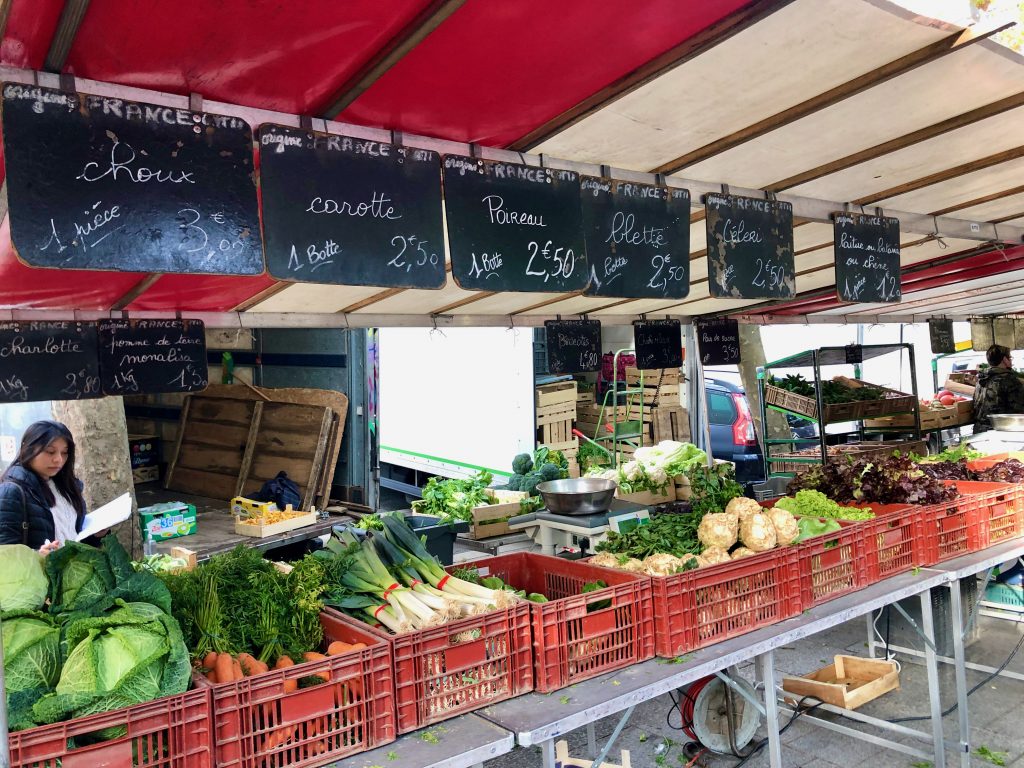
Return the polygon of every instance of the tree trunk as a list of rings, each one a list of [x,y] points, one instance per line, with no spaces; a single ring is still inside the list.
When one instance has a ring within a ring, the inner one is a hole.
[[[760,398],[756,372],[758,367],[764,365],[766,361],[761,336],[761,325],[739,323],[739,332],[741,361],[739,368],[742,382],[745,389],[757,430],[758,441],[762,443],[763,449],[764,428],[762,424]],[[773,439],[789,438],[791,434],[784,415],[778,411],[768,410],[768,438]]]

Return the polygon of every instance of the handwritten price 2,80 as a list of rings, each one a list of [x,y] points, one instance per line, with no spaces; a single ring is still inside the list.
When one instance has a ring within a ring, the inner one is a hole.
[[[73,398],[78,398],[86,396],[100,393],[100,380],[98,376],[90,376],[85,368],[78,372],[66,373],[65,378],[68,385],[61,390],[61,394],[66,394]]]
[[[528,276],[534,276],[543,277],[545,284],[549,278],[559,279],[566,279],[572,276],[575,264],[575,258],[573,250],[569,248],[558,247],[553,249],[553,242],[549,240],[542,247],[535,241],[531,241],[528,245],[530,256],[524,273]],[[541,263],[545,268],[538,270],[533,269],[534,261],[539,256],[543,259]],[[554,262],[554,270],[550,269],[544,262]]]

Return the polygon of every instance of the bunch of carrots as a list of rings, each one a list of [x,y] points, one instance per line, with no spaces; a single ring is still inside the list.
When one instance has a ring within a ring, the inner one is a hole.
[[[270,671],[269,665],[248,653],[239,653],[235,655],[210,651],[198,664],[199,670],[210,682],[217,684],[235,681]],[[321,661],[333,656],[350,651],[366,648],[366,644],[359,642],[350,644],[343,641],[334,641],[328,646],[326,654],[315,652],[305,652],[302,657],[302,662]],[[273,666],[273,670],[283,670],[294,666],[296,662],[288,655],[281,655]],[[298,681],[294,679],[285,680],[284,689],[286,693],[297,689]],[[309,676],[326,682],[330,682],[330,672],[322,672]]]

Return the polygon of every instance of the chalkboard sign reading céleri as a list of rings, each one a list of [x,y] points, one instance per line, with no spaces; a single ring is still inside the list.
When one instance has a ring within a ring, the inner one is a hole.
[[[100,373],[103,392],[108,395],[146,394],[201,391],[206,388],[208,376],[204,323],[194,320],[142,320],[112,319],[99,322]]]
[[[683,363],[681,325],[679,320],[634,321],[633,325],[635,354],[638,368],[645,370],[669,368],[679,368]]]
[[[953,321],[949,319],[943,319],[933,318],[928,320],[931,351],[934,354],[949,354],[956,352],[953,328]]]
[[[266,124],[260,128],[261,166],[261,190],[268,269],[274,277],[297,281],[368,286],[437,289],[445,284],[445,265],[439,155],[432,151]]]
[[[597,371],[601,365],[601,326],[598,320],[557,320],[545,322],[547,355],[549,372],[553,374],[567,374]]]
[[[616,181],[585,176],[581,183],[581,199],[588,260],[591,272],[590,286],[584,293],[589,296],[682,299],[689,294],[689,264],[690,198],[687,190]]]
[[[711,296],[721,298],[792,298],[795,294],[792,205],[788,202],[714,194],[705,195],[709,290]]]
[[[102,396],[97,349],[97,332],[95,324],[72,322],[0,322],[0,402],[13,402],[90,399]]]
[[[702,365],[734,365],[740,363],[740,347],[738,325],[738,321],[731,319],[725,318],[699,322],[696,329],[701,361]]]
[[[845,213],[833,213],[836,287],[839,301],[874,303],[900,302],[901,298],[900,241],[899,219],[888,217]]]
[[[452,155],[443,157],[444,196],[453,276],[460,287],[472,290],[521,292],[559,292],[580,291],[587,287],[590,275],[582,226],[579,176],[575,172],[514,164],[492,162]]]
[[[12,241],[20,257],[31,266],[149,272],[256,274],[264,271],[250,127],[239,118],[12,83],[3,86],[3,128]]]

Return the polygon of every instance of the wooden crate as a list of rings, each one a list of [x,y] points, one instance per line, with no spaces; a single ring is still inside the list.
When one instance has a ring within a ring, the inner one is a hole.
[[[951,428],[958,424],[958,412],[956,407],[949,407],[940,409],[922,409],[920,413],[921,430],[931,430]],[[876,428],[914,428],[914,414],[903,414],[899,415],[864,420],[865,427]]]
[[[973,401],[960,401],[956,403],[957,413],[957,425],[964,425],[973,423],[974,419],[974,414]]]
[[[241,516],[235,516],[235,533],[241,535],[257,538],[264,538],[314,524],[317,520],[317,514],[311,513],[300,514],[285,520],[267,525],[261,524],[244,524]]]
[[[644,491],[627,494],[621,494],[617,488],[615,496],[624,501],[648,506],[667,503],[676,500],[675,487],[674,483],[669,483],[661,493],[657,493],[652,491]]]
[[[865,659],[853,656],[835,655],[833,664],[802,677],[783,677],[783,690],[800,697],[809,696],[836,707],[853,710],[889,691],[899,689],[899,673],[895,662],[877,659]]]
[[[536,407],[536,424],[539,426],[548,423],[566,420],[575,420],[577,413],[577,408],[575,400]]]
[[[660,406],[651,410],[650,431],[650,436],[654,444],[666,440],[672,440],[680,442],[689,442],[691,435],[688,411],[680,406],[667,407]]]
[[[575,403],[577,399],[577,383],[574,381],[541,385],[536,387],[535,404],[538,408],[564,403]]]
[[[568,420],[546,423],[538,426],[537,431],[537,443],[544,445],[561,444],[569,442],[573,437],[573,429],[574,421],[570,419]]]
[[[670,385],[658,387],[654,386],[650,387],[644,386],[643,399],[645,406],[649,406],[657,404],[657,406],[674,406],[681,405],[680,394],[680,389],[678,385]]]
[[[645,385],[657,386],[660,382],[661,385],[678,385],[681,378],[681,374],[680,369],[653,369],[641,370],[627,365],[625,372],[626,383],[631,385],[640,383],[641,375]]]
[[[529,495],[524,492],[494,489],[488,493],[500,503],[473,508],[470,529],[465,535],[471,539],[478,540],[511,533],[507,519],[521,514],[519,501]]]
[[[576,401],[578,405],[591,404],[595,402],[595,396],[596,394],[594,389],[577,389]]]
[[[568,440],[560,442],[543,442],[538,444],[538,447],[546,447],[550,450],[555,451],[560,451],[568,457],[570,454],[574,455],[578,451],[579,443],[579,439],[573,436]]]

